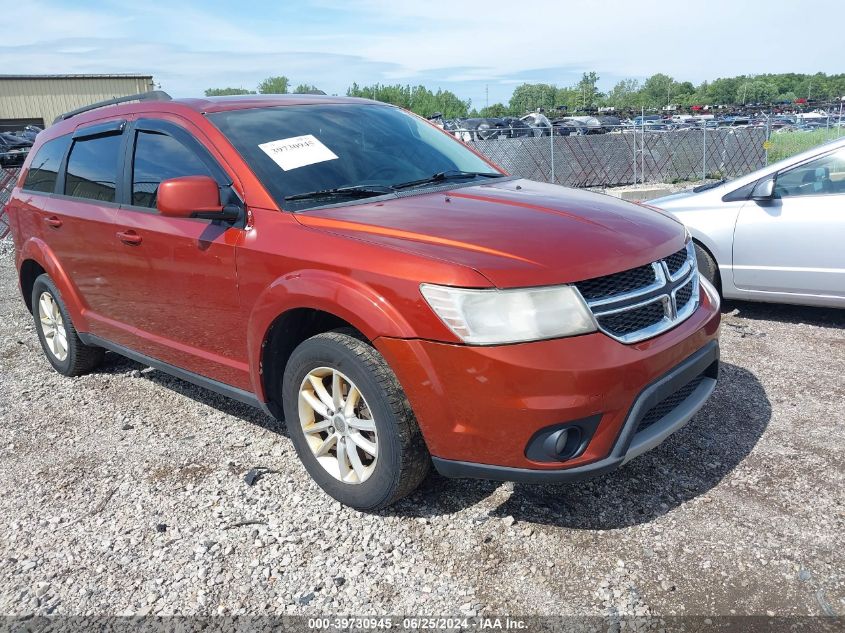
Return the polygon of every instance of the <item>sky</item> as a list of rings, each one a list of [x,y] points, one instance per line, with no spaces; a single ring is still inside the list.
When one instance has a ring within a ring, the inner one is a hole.
[[[610,0],[573,3],[562,0],[526,2],[439,0],[275,0],[182,0],[163,2],[156,0],[7,0],[0,49],[0,74],[129,73],[152,74],[155,82],[174,97],[199,96],[209,87],[255,88],[265,76],[286,75],[294,84],[311,83],[330,94],[344,94],[349,84],[402,83],[451,90],[477,107],[508,100],[514,87],[524,82],[543,82],[566,86],[576,83],[584,71],[595,70],[601,78],[598,88],[608,91],[620,78],[644,78],[659,71],[695,83],[718,77],[771,72],[844,72],[845,44],[841,33],[845,3],[827,3],[821,13],[808,12],[793,0],[678,2]]]

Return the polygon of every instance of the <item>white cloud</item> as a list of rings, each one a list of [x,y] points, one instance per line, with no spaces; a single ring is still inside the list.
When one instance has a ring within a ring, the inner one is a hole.
[[[831,4],[806,27],[784,17],[794,12],[792,0],[773,0],[758,6],[727,0],[712,0],[693,9],[657,0],[607,0],[574,6],[547,0],[519,5],[510,0],[398,2],[394,0],[301,0],[297,3],[255,2],[242,11],[232,11],[233,5],[189,0],[177,6],[157,0],[141,3],[117,0],[71,4],[57,0],[29,0],[4,7],[5,23],[29,26],[5,29],[0,51],[5,73],[151,72],[164,88],[178,95],[196,94],[211,86],[241,86],[251,88],[268,75],[285,74],[295,82],[311,82],[330,92],[343,92],[350,83],[408,82],[452,89],[481,103],[488,83],[491,101],[506,100],[513,85],[530,80],[569,85],[585,70],[596,70],[606,84],[622,76],[642,77],[660,71],[691,82],[740,73],[841,71],[841,38],[838,30],[845,13],[845,4]]]

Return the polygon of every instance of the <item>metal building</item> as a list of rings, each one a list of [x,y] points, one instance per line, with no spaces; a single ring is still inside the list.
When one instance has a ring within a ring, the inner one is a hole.
[[[96,102],[153,90],[154,84],[151,75],[117,74],[101,74],[93,75],[72,74],[68,75],[0,75],[0,131],[10,131],[22,129],[25,125],[32,124],[43,128],[50,125],[56,117],[65,112]]]

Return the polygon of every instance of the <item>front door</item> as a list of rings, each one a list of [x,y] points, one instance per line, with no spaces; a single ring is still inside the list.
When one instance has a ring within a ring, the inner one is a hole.
[[[750,200],[741,207],[735,230],[733,255],[735,284],[738,288],[763,293],[778,293],[800,295],[807,297],[829,296],[845,298],[845,170],[845,150],[840,149],[777,174],[774,200],[758,202]]]
[[[243,230],[218,221],[165,217],[156,211],[156,192],[161,181],[177,177],[197,175],[211,176],[220,184],[222,196],[233,195],[226,173],[209,153],[185,127],[158,120],[140,120],[133,125],[126,157],[127,204],[122,205],[117,214],[115,237],[123,253],[118,262],[122,287],[116,296],[120,301],[111,314],[121,331],[119,343],[156,359],[233,386],[251,390],[247,361],[245,327],[240,317],[235,254]]]

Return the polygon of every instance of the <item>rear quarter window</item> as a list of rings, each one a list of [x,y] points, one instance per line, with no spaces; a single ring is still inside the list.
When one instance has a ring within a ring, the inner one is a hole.
[[[25,190],[48,193],[54,193],[58,171],[71,140],[71,136],[67,135],[45,142],[38,150],[32,160],[23,186]]]

